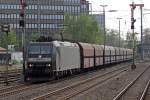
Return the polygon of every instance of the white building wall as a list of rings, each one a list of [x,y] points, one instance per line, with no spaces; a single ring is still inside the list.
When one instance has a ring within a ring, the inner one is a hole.
[[[23,56],[22,52],[12,52],[11,55],[11,59],[12,61],[15,60],[19,62],[21,62],[23,60]]]

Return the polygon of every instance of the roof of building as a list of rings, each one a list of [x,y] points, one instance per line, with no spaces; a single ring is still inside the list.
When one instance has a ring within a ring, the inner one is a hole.
[[[5,52],[7,50],[4,48],[0,47],[0,52]]]

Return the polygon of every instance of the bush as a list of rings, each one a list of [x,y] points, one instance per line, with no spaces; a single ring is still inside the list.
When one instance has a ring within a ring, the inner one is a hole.
[[[12,60],[12,64],[19,64],[19,61],[15,60]]]

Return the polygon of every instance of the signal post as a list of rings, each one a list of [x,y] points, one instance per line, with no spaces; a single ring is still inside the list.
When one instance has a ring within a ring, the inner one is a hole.
[[[22,29],[22,44],[23,58],[23,75],[25,75],[25,60],[26,60],[25,53],[26,49],[25,51],[25,42],[26,44],[25,38],[26,34],[25,36],[25,24],[26,26],[25,21],[25,8],[27,7],[27,3],[26,5],[25,0],[20,0],[20,7],[21,5],[20,14],[20,18],[19,25]],[[24,77],[24,82],[25,80],[25,76]]]
[[[134,4],[134,3],[133,1],[131,5],[130,3],[131,11],[131,27],[132,31],[133,45],[133,59],[131,67],[131,69],[135,69],[136,68],[135,61],[135,35],[134,31],[135,27],[134,24],[136,21],[136,19],[134,17],[134,11],[137,6],[139,6],[141,9],[141,48],[143,48],[142,46],[143,42],[142,43],[143,39],[142,36],[143,36],[142,32],[143,34],[142,29],[142,7],[144,7],[144,4]],[[143,49],[141,50],[143,53]]]

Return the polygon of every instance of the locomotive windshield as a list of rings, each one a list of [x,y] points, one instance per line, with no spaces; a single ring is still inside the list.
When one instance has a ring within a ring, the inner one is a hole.
[[[30,54],[40,54],[40,46],[30,46],[29,51]]]
[[[51,53],[51,49],[50,46],[41,46],[41,54],[50,54]]]
[[[45,45],[41,44],[42,45],[38,44],[40,45],[30,45],[29,50],[29,54],[51,54],[52,50],[51,48],[53,48],[49,45]]]

